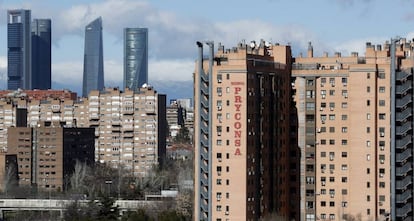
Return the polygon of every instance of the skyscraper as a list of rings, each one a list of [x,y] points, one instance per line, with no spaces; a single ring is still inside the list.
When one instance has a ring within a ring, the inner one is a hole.
[[[242,42],[230,50],[225,50],[223,46],[218,46],[218,52],[214,55],[212,42],[206,42],[210,49],[208,60],[203,54],[203,43],[198,42],[199,52],[194,78],[194,113],[196,117],[194,124],[195,157],[194,168],[195,173],[194,178],[194,220],[212,221],[223,220],[257,220],[277,214],[287,220],[299,220],[299,188],[298,184],[299,176],[299,150],[297,144],[297,121],[295,109],[291,95],[291,51],[290,46],[272,45],[263,41],[258,45],[254,44],[248,45]]]
[[[34,19],[32,22],[31,29],[32,51],[32,68],[31,89],[51,89],[51,19]]]
[[[15,90],[19,88],[24,89],[31,89],[31,34],[30,30],[31,20],[31,10],[26,10],[21,9],[17,10],[8,10],[7,15],[8,22],[7,26],[8,42],[8,75],[7,88],[10,90]]]
[[[82,96],[86,98],[91,90],[103,90],[104,86],[104,75],[103,54],[102,31],[102,20],[100,16],[85,27],[85,37],[84,60],[83,86]]]
[[[148,83],[148,28],[125,28],[124,31],[124,88],[129,88],[133,90],[139,89],[144,83]]]

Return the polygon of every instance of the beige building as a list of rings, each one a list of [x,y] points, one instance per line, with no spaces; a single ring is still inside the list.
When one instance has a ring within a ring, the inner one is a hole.
[[[412,135],[408,136],[412,131],[412,98],[412,74],[412,57],[413,43],[406,42],[403,38],[397,45],[395,54],[391,49],[392,44],[388,42],[377,46],[367,43],[365,57],[353,53],[349,56],[341,56],[340,52],[330,56],[326,53],[320,57],[313,57],[313,48],[310,42],[306,57],[295,57],[292,74],[296,79],[294,85],[299,123],[299,146],[301,150],[301,220],[341,220],[359,216],[364,220],[382,220],[394,211],[395,220],[411,220],[412,212],[412,196],[403,190],[401,183],[407,175],[412,187]],[[394,69],[392,65],[392,53],[397,55]],[[409,153],[402,151],[411,145]],[[392,201],[391,196],[395,196],[396,201]],[[405,208],[411,200],[409,208]],[[391,70],[397,70],[397,75]],[[395,94],[391,89],[396,88]],[[399,207],[404,207],[402,212]]]
[[[71,94],[63,91],[61,95],[53,91],[40,91],[20,93],[4,93],[4,97],[0,101],[0,148],[7,151],[7,129],[19,125],[19,119],[27,118],[27,122],[21,123],[30,127],[38,127],[42,121],[55,125],[60,125],[64,127],[90,127],[95,128],[95,161],[106,162],[117,168],[120,165],[131,171],[131,175],[138,176],[144,176],[155,165],[162,162],[165,157],[166,135],[166,122],[165,115],[166,100],[165,95],[160,95],[150,86],[146,86],[135,92],[129,89],[122,91],[116,88],[108,88],[101,92],[92,90],[88,97],[77,100],[71,99]],[[19,113],[24,114],[18,117]]]
[[[194,220],[212,220],[216,221],[233,220],[256,220],[275,214],[294,221],[299,219],[298,176],[299,166],[296,133],[296,118],[295,109],[291,100],[290,80],[291,66],[291,51],[289,46],[271,45],[263,41],[258,44],[248,45],[242,42],[232,49],[224,50],[224,46],[218,45],[218,52],[214,55],[212,42],[206,42],[210,49],[208,59],[203,58],[203,43],[198,42],[199,52],[195,74],[194,117],[195,155]]]

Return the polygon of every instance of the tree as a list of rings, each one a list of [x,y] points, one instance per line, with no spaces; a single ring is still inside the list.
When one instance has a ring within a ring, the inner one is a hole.
[[[136,211],[131,212],[127,213],[125,213],[122,217],[121,221],[153,221],[154,219],[148,215],[144,209],[141,208]]]
[[[187,127],[183,126],[182,125],[179,131],[174,140],[174,142],[179,143],[190,143],[189,131]]]
[[[117,220],[119,215],[119,210],[118,206],[115,206],[115,199],[113,198],[107,197],[103,197],[98,203],[98,212],[97,216],[98,220],[103,220],[108,221],[113,220]]]
[[[158,221],[186,221],[186,218],[182,215],[178,214],[176,211],[172,210],[165,210],[158,214]]]

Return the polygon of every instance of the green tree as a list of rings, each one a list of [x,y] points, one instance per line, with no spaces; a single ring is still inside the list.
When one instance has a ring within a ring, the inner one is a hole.
[[[113,220],[117,220],[119,216],[119,210],[118,206],[115,206],[115,199],[113,198],[107,197],[103,197],[102,199],[98,201],[98,205],[99,211],[97,215],[98,220],[103,220],[108,221]]]
[[[174,140],[174,142],[179,143],[190,143],[189,131],[187,127],[183,126],[182,126],[179,131]]]
[[[137,209],[139,210],[127,213],[124,214],[121,219],[123,221],[153,221],[154,219],[149,216],[144,209]]]

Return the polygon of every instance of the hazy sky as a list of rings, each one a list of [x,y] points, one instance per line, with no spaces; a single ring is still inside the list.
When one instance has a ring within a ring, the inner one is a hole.
[[[122,86],[123,74],[123,27],[147,27],[149,31],[149,82],[156,80],[169,80],[180,81],[191,80],[197,53],[196,41],[213,40],[216,45],[220,42],[227,48],[231,48],[242,40],[249,41],[262,39],[276,43],[292,45],[294,55],[305,51],[309,41],[313,43],[316,56],[327,50],[331,55],[337,50],[345,56],[356,50],[363,56],[366,41],[381,45],[386,40],[398,35],[410,39],[414,36],[414,0],[257,0],[253,1],[233,0],[211,0],[207,1],[187,0],[153,0],[149,1],[131,0],[33,0],[29,1],[9,0],[0,0],[0,89],[5,87],[7,76],[7,41],[6,10],[19,8],[32,9],[32,18],[51,18],[53,42],[52,57],[52,82],[61,84],[81,85],[83,72],[84,26],[101,15],[103,22],[105,86]]]

